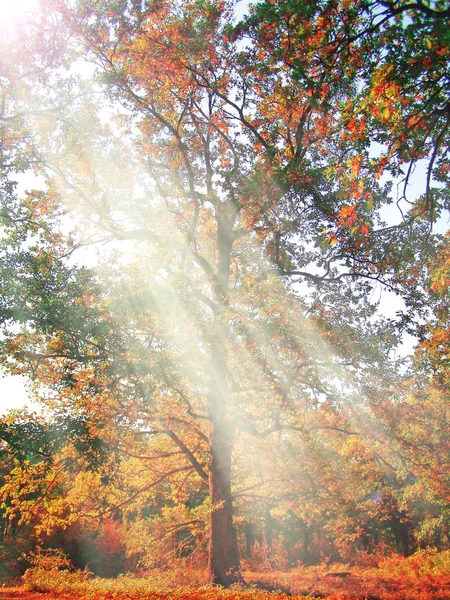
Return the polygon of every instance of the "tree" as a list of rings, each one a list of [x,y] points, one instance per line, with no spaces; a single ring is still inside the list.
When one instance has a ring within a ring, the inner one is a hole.
[[[2,257],[4,279],[2,319],[7,328],[4,355],[56,391],[49,403],[77,414],[102,414],[122,429],[169,439],[172,451],[182,451],[179,472],[209,485],[210,507],[209,580],[227,586],[239,579],[239,555],[233,518],[232,455],[237,430],[261,439],[275,432],[341,428],[340,424],[326,422],[327,409],[338,414],[348,392],[374,402],[392,371],[387,359],[396,335],[392,325],[379,323],[368,297],[378,281],[403,294],[411,306],[418,304],[433,242],[428,226],[446,198],[430,186],[435,165],[443,182],[448,175],[442,154],[447,132],[443,67],[448,46],[433,43],[444,11],[384,3],[260,2],[245,21],[234,26],[232,6],[226,3],[106,1],[95,5],[49,2],[47,10],[59,29],[53,38],[46,28],[36,52],[44,74],[64,83],[59,103],[38,93],[40,82],[34,71],[18,71],[34,93],[34,107],[19,113],[30,129],[34,160],[52,181],[50,189],[18,202],[10,183],[5,184],[4,226],[9,233],[9,254]],[[429,157],[425,205],[416,202],[400,224],[386,228],[379,213],[390,202],[390,186],[379,181],[383,172],[399,175],[405,163],[410,173],[417,160]],[[83,230],[79,243],[110,243],[117,251],[105,259],[113,267],[92,273],[69,262],[78,241],[55,238],[52,210],[61,205],[77,214]],[[417,71],[418,54],[407,80],[397,39],[411,40],[415,31],[426,31],[430,43],[432,86]],[[73,55],[96,64],[97,87],[90,91],[63,70]],[[115,122],[103,126],[94,98],[100,93],[111,101],[110,111],[121,105]],[[46,63],[52,39],[66,41],[58,47],[56,69]],[[404,129],[414,130],[415,148],[403,141]],[[429,93],[423,103],[407,85]],[[384,144],[379,154],[373,158],[371,141]],[[386,57],[394,45],[397,53],[392,64]],[[20,332],[10,328],[12,321],[23,325]],[[306,282],[297,290],[292,279]],[[13,90],[7,100],[18,103]],[[13,272],[20,285],[11,285]],[[400,20],[406,13],[412,24]]]
[[[436,256],[429,299],[435,306],[435,317],[421,330],[421,339],[414,356],[414,371],[405,383],[407,395],[402,402],[392,405],[386,413],[386,417],[391,426],[397,451],[402,460],[402,470],[408,472],[407,483],[404,487],[402,501],[414,516],[416,523],[415,537],[421,546],[449,547],[450,516],[448,508],[450,489],[448,454],[448,446],[450,442],[450,427],[448,410],[449,354],[448,302],[445,298],[444,286],[449,274],[447,234]]]

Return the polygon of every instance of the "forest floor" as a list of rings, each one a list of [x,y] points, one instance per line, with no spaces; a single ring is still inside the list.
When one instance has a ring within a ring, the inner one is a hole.
[[[325,580],[317,581],[315,585],[301,591],[277,590],[269,591],[265,590],[256,587],[226,590],[209,586],[161,591],[151,591],[135,594],[133,590],[125,591],[96,591],[89,589],[84,592],[79,590],[75,591],[60,592],[56,590],[40,591],[26,589],[23,585],[0,587],[0,600],[281,600],[294,599],[311,600],[319,598],[326,600],[450,600],[450,581],[433,582],[429,578],[421,584],[416,584],[407,581],[399,582],[395,585],[390,581],[371,581],[367,579],[363,582],[350,575],[343,581]]]
[[[113,579],[103,579],[93,576],[86,571],[45,571],[41,569],[30,569],[21,580],[0,585],[0,600],[284,600],[290,598],[298,599],[349,600],[450,600],[450,550],[440,553],[433,551],[421,551],[408,558],[396,556],[384,558],[374,566],[322,565],[307,567],[301,566],[290,570],[247,571],[243,573],[246,584],[228,589],[202,584],[205,573],[198,570],[181,569],[147,572],[145,576],[123,575]]]

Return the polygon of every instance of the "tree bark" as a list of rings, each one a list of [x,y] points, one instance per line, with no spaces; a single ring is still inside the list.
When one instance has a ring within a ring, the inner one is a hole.
[[[392,519],[392,527],[396,540],[397,544],[400,548],[403,555],[406,557],[411,555],[410,541],[409,530],[407,522],[403,521],[400,516],[397,516]]]
[[[211,506],[210,519],[210,535],[208,559],[208,582],[228,587],[240,580],[240,563],[236,532],[233,522],[233,514],[231,484],[231,462],[236,425],[230,413],[230,392],[227,379],[229,327],[227,312],[229,297],[230,256],[234,238],[232,233],[235,220],[231,210],[228,215],[226,206],[217,206],[217,248],[218,260],[215,280],[213,284],[213,294],[214,302],[219,308],[213,318],[211,354],[211,386],[208,404],[210,426],[209,439],[210,452],[209,473],[209,486]]]
[[[213,420],[210,433],[210,461],[209,486],[211,503],[209,555],[208,566],[208,582],[228,587],[240,580],[240,563],[236,531],[233,522],[233,516],[231,486],[231,460],[235,427],[233,423],[225,418]]]

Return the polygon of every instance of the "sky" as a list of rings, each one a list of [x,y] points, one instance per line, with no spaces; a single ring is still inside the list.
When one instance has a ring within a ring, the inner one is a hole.
[[[11,376],[3,375],[0,379],[0,414],[4,414],[8,410],[19,408],[26,406],[32,408],[33,404],[28,396],[26,388],[26,378],[21,376]]]
[[[3,23],[8,20],[8,21],[17,17],[20,17],[23,13],[27,12],[38,4],[38,0],[0,0],[0,18]]]

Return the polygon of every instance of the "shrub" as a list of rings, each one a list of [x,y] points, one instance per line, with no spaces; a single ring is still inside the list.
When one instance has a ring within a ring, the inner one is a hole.
[[[40,549],[34,553],[30,554],[27,558],[31,566],[24,572],[23,579],[26,589],[33,591],[44,592],[55,591],[59,593],[64,593],[80,587],[91,575],[87,570],[81,571],[75,571],[72,564],[62,550],[58,549],[48,549],[42,550]]]

